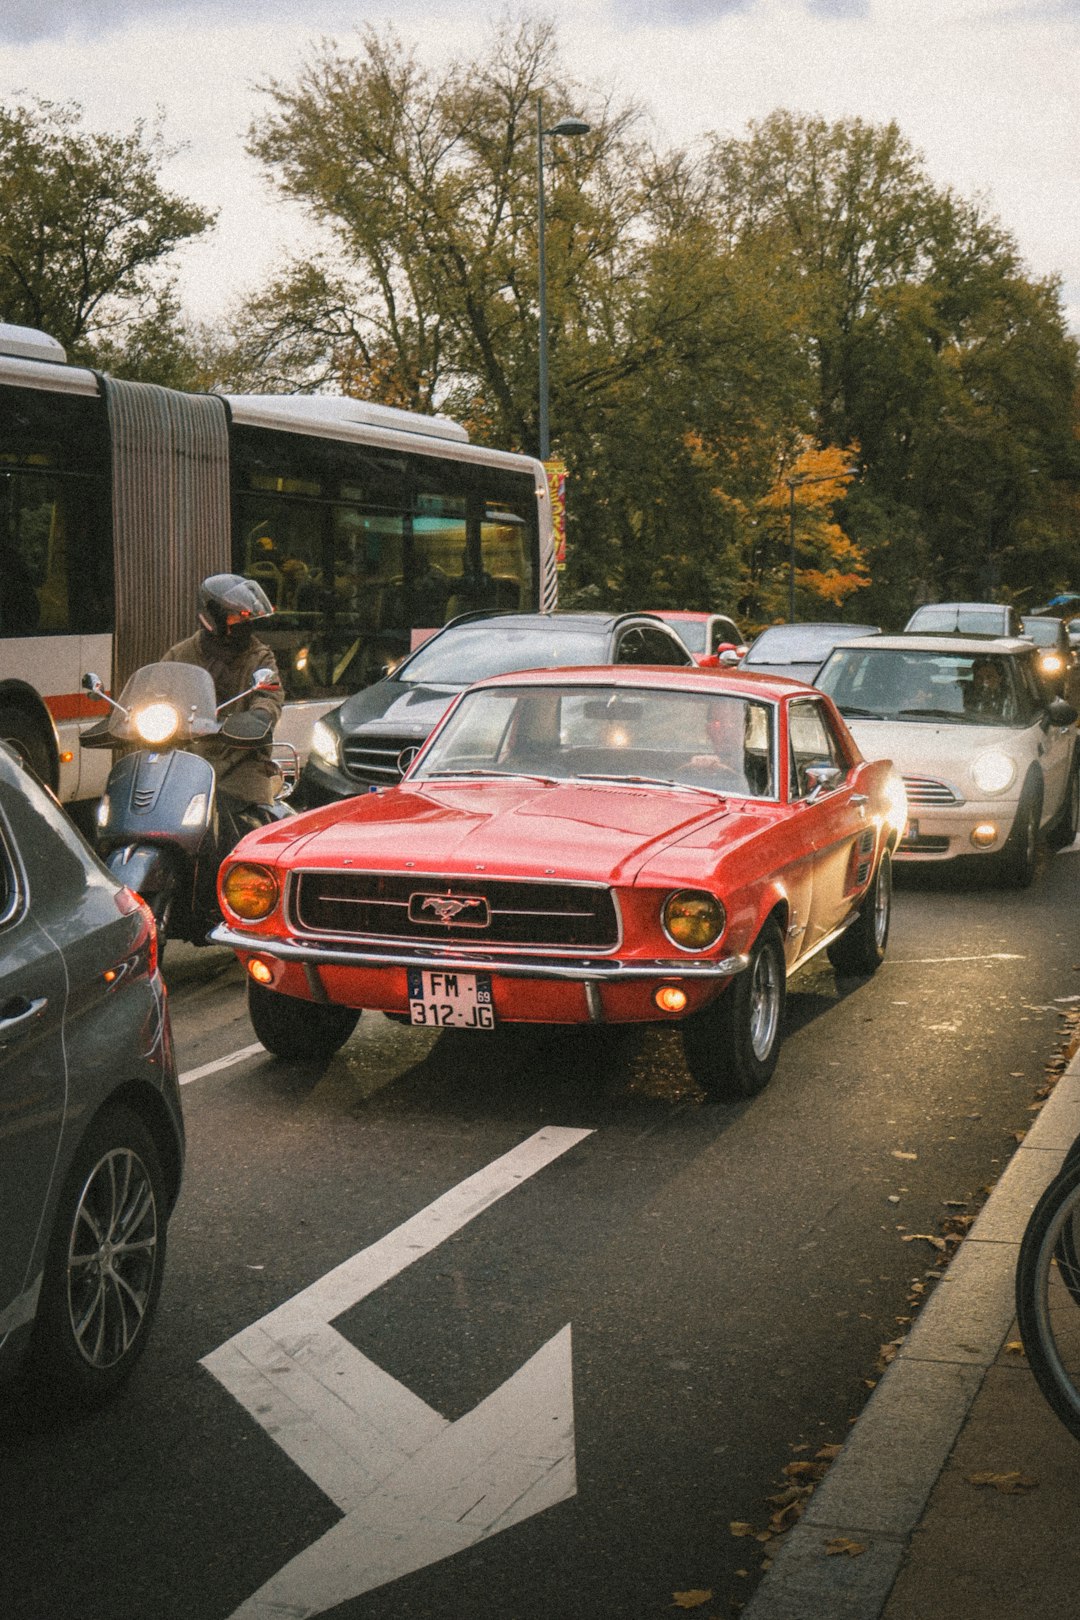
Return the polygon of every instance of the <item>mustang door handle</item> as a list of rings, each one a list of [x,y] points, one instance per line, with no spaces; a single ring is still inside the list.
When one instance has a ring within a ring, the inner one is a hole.
[[[43,997],[28,1001],[25,997],[17,996],[11,998],[0,1007],[0,1044],[8,1036],[18,1033],[43,1012],[47,1005],[47,998]]]
[[[852,793],[850,800],[851,805],[857,807],[863,807],[869,803],[869,795],[858,793]]]

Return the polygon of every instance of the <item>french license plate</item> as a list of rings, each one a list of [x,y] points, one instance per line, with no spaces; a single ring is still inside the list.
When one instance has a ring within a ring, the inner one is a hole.
[[[919,840],[919,821],[914,819],[909,819],[906,825],[901,842],[908,843]]]
[[[493,1029],[495,1025],[490,975],[448,971],[430,971],[411,968],[407,970],[410,1024],[428,1027],[478,1029]]]

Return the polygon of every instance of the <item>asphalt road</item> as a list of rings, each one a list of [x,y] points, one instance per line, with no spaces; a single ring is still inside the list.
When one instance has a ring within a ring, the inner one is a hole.
[[[1024,1129],[1067,1010],[1080,996],[1080,860],[1071,852],[1044,860],[1032,890],[1015,895],[974,879],[904,876],[898,889],[888,961],[872,982],[837,982],[823,963],[792,984],[780,1068],[761,1097],[735,1107],[705,1105],[684,1071],[673,1032],[524,1039],[513,1032],[435,1037],[370,1016],[330,1065],[290,1065],[256,1053],[219,1069],[216,1062],[252,1044],[237,968],[221,952],[174,950],[168,968],[189,1132],[189,1160],[154,1341],[121,1401],[75,1428],[27,1429],[14,1409],[0,1412],[5,1551],[0,1567],[0,1611],[10,1620],[223,1620],[237,1613],[428,1620],[645,1620],[680,1611],[676,1594],[713,1594],[692,1612],[727,1618],[748,1598],[769,1543],[731,1534],[732,1521],[766,1530],[788,1465],[842,1439],[865,1399],[881,1353],[938,1275],[934,1245],[945,1218],[975,1211]],[[331,1396],[319,1424],[299,1424],[288,1396],[318,1356],[332,1358]],[[290,1581],[278,1572],[313,1547]],[[269,1582],[268,1607],[247,1601]]]

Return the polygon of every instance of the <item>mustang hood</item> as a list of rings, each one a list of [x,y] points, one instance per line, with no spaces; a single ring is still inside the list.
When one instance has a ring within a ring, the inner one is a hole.
[[[457,875],[486,870],[492,874],[631,883],[644,862],[671,843],[729,819],[726,805],[711,794],[574,782],[545,785],[524,781],[486,782],[482,784],[419,782],[350,800],[297,818],[283,834],[284,823],[243,840],[243,852],[253,858],[274,855],[291,865],[396,870]]]

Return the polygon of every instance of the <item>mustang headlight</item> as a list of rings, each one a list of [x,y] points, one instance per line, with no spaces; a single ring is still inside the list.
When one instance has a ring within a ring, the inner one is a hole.
[[[995,795],[1004,792],[1014,781],[1016,774],[1016,763],[1011,757],[997,750],[992,750],[978,757],[971,766],[971,776],[980,792],[989,795]]]
[[[885,789],[886,807],[885,818],[888,824],[898,831],[903,832],[907,823],[908,808],[906,790],[902,779],[898,774],[892,773],[889,778]]]
[[[315,723],[311,736],[310,751],[326,764],[337,766],[340,761],[340,737],[325,721],[320,720]]]
[[[272,912],[278,901],[280,890],[278,880],[274,872],[269,868],[251,863],[239,862],[227,870],[222,880],[221,889],[222,896],[229,909],[244,920],[253,921],[262,920]]]
[[[132,719],[134,728],[141,739],[149,744],[159,744],[165,742],[174,735],[180,724],[180,714],[178,708],[167,702],[161,701],[145,705],[133,712]]]
[[[673,893],[665,900],[661,915],[662,925],[668,938],[681,949],[699,951],[707,949],[719,939],[726,925],[726,913],[723,905],[716,897],[706,892],[686,890]]]

